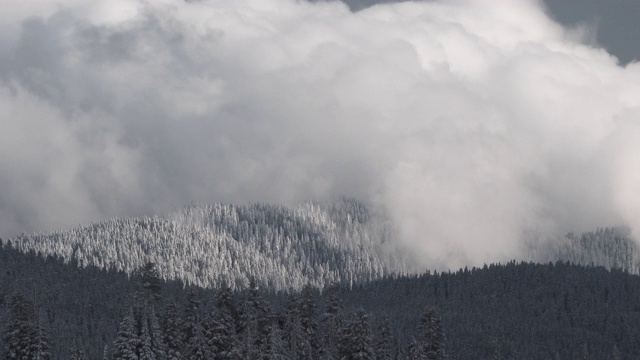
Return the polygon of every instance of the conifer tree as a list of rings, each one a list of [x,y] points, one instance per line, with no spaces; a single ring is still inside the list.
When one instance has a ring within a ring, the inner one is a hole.
[[[35,316],[34,320],[35,322],[34,326],[32,343],[31,348],[31,358],[35,360],[47,360],[51,359],[51,356],[49,344],[49,339],[47,334],[45,330],[42,326],[37,315],[33,315]]]
[[[230,288],[223,284],[216,297],[216,305],[214,310],[209,314],[209,318],[206,330],[207,340],[214,359],[235,359],[240,357],[240,350],[238,347],[237,329],[236,322],[237,314]]]
[[[371,334],[369,321],[367,313],[363,308],[359,308],[356,312],[355,316],[348,322],[346,327],[341,333],[340,349],[341,355],[341,359],[350,360],[371,360],[375,359],[375,356],[373,348],[371,344]]]
[[[392,341],[389,321],[390,320],[386,317],[382,319],[378,328],[378,334],[376,344],[376,360],[392,360],[391,345]]]
[[[182,325],[178,315],[177,304],[173,301],[165,308],[165,313],[162,319],[162,332],[164,336],[163,340],[166,347],[166,354],[167,360],[180,360],[182,355],[181,351],[183,347],[182,336],[182,331],[181,333]]]
[[[186,344],[184,353],[183,358],[187,360],[208,360],[212,358],[207,342],[205,337],[204,330],[200,322],[196,322],[191,330],[192,332]]]
[[[423,346],[414,338],[416,337],[412,337],[412,339],[408,347],[408,359],[411,360],[426,360],[427,356],[424,352]]]
[[[200,302],[197,298],[194,290],[189,290],[187,293],[185,302],[184,307],[184,312],[182,328],[183,343],[185,347],[196,331],[196,326],[199,321],[199,310]]]
[[[418,331],[420,338],[419,342],[422,342],[422,351],[428,360],[443,360],[445,357],[445,337],[441,319],[439,317],[434,309],[430,307],[427,307],[420,318],[418,326]]]
[[[255,357],[266,337],[266,326],[268,322],[268,313],[266,304],[262,298],[254,278],[251,278],[249,286],[246,290],[239,317],[240,323],[240,335],[243,355],[246,359]]]
[[[285,336],[290,356],[294,359],[303,359],[307,357],[308,350],[312,347],[306,343],[307,338],[303,332],[298,309],[296,305],[297,299],[294,295],[290,295],[286,307],[287,311],[284,329],[285,331]]]
[[[116,340],[114,342],[113,360],[139,360],[137,353],[137,350],[139,346],[139,339],[135,330],[135,325],[134,321],[133,308],[129,312],[120,323]]]
[[[4,339],[5,343],[5,350],[4,359],[51,359],[48,338],[44,329],[41,325],[38,317],[35,313],[33,304],[21,293],[16,293],[12,298],[10,304],[11,312],[9,322],[7,326]]]
[[[282,332],[276,322],[272,322],[270,326],[267,340],[261,351],[263,355],[263,359],[268,360],[291,360],[287,348],[283,340]]]
[[[322,314],[321,321],[323,331],[321,355],[324,360],[336,359],[338,355],[338,339],[337,335],[342,327],[342,308],[340,300],[337,295],[337,286],[332,286],[326,291],[328,292],[324,313]]]
[[[319,346],[317,336],[318,329],[314,290],[310,284],[304,285],[304,287],[300,295],[297,299],[297,312],[300,319],[300,323],[303,337],[304,337],[304,341],[310,348],[310,353],[306,355],[310,358],[316,358],[318,353]]]
[[[78,343],[77,341],[74,346],[72,348],[70,354],[70,360],[88,360],[86,353],[81,348]]]

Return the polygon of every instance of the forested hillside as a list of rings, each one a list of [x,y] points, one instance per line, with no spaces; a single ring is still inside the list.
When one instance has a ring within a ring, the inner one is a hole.
[[[166,217],[148,217],[110,220],[66,231],[43,234],[23,235],[11,240],[15,247],[23,251],[33,251],[45,255],[55,255],[67,261],[74,260],[81,266],[89,265],[131,273],[148,262],[156,263],[161,277],[167,279],[180,279],[189,284],[215,288],[224,282],[234,289],[246,284],[249,277],[255,277],[258,283],[273,289],[299,289],[307,283],[319,288],[335,282],[354,284],[373,280],[392,273],[403,273],[407,271],[406,256],[402,255],[393,239],[393,228],[385,215],[355,200],[343,199],[335,202],[306,204],[291,208],[280,205],[257,204],[244,206],[226,205],[196,205],[178,210]]]
[[[42,234],[24,234],[12,240],[13,246],[23,251],[33,251],[45,255],[55,255],[67,261],[75,260],[80,266],[94,265],[99,268],[119,270],[130,274],[148,262],[156,263],[161,277],[165,279],[179,279],[188,284],[215,288],[226,282],[232,289],[241,287],[253,276],[259,284],[276,290],[289,289],[301,289],[306,283],[320,288],[336,282],[352,285],[370,281],[392,274],[416,273],[429,268],[428,263],[420,269],[408,249],[402,248],[396,228],[384,211],[352,199],[342,199],[334,202],[315,203],[311,202],[294,207],[262,204],[244,205],[195,205],[177,210],[164,217],[159,216],[109,220],[69,230]],[[640,270],[640,259],[638,247],[625,228],[605,228],[577,236],[569,233],[566,237],[543,243],[533,244],[530,253],[520,259],[525,261],[548,262],[558,260],[587,265],[601,265],[608,269],[622,269],[637,274]]]
[[[553,242],[549,247],[551,251],[549,261],[561,260],[579,264],[590,265],[597,265],[602,266],[608,269],[621,269],[636,274],[640,274],[640,250],[636,242],[631,238],[629,230],[623,227],[602,228],[592,232],[587,232],[578,236],[572,233],[566,235],[566,237]]]
[[[171,349],[182,353],[196,351],[216,359],[222,351],[243,359],[253,358],[251,354],[276,352],[291,359],[300,359],[310,353],[313,359],[329,352],[337,356],[361,351],[371,358],[371,354],[388,354],[390,359],[424,359],[425,353],[442,350],[448,359],[585,359],[613,359],[614,352],[621,359],[637,359],[640,351],[640,277],[624,272],[559,263],[555,264],[510,263],[448,273],[388,277],[350,288],[343,286],[326,288],[321,293],[310,286],[288,295],[249,285],[241,292],[186,287],[178,282],[156,282],[142,271],[130,278],[121,272],[99,270],[94,267],[78,268],[74,263],[22,253],[4,245],[0,251],[0,320],[2,335],[0,351],[6,355],[17,328],[39,329],[53,359],[82,358],[124,358],[120,351],[131,351],[139,355],[151,350],[158,359]],[[441,341],[444,347],[430,347],[434,340]],[[28,316],[19,317],[21,308]]]

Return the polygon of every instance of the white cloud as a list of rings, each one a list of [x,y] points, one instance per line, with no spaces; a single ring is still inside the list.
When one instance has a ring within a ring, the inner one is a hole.
[[[0,99],[4,130],[0,134],[0,224],[3,236],[70,226],[107,217],[162,211],[194,201],[229,202],[265,201],[284,202],[348,195],[386,204],[401,225],[404,240],[422,252],[426,263],[449,267],[518,257],[524,240],[626,222],[638,231],[640,210],[638,160],[640,65],[618,66],[615,57],[589,45],[588,30],[565,29],[550,19],[539,2],[503,1],[498,5],[472,0],[378,5],[353,14],[342,3],[309,3],[291,0],[214,0],[193,2],[80,1],[51,3],[21,2],[0,16],[3,33],[0,37]]]

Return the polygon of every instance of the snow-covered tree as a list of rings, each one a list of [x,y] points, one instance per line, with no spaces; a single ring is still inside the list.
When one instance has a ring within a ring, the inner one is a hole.
[[[341,359],[350,360],[374,360],[375,358],[374,350],[371,343],[371,334],[369,321],[367,313],[363,308],[359,308],[353,317],[346,325],[340,336],[340,349]]]
[[[418,330],[419,338],[418,342],[421,343],[422,352],[426,355],[426,359],[431,360],[443,360],[445,357],[445,337],[441,319],[433,307],[427,307],[421,316],[418,326]]]

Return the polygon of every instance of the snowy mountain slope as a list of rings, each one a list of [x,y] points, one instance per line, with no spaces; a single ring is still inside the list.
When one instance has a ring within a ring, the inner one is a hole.
[[[602,266],[608,269],[621,269],[634,274],[640,274],[640,250],[637,243],[632,238],[630,232],[627,228],[621,227],[612,227],[608,228],[602,228],[592,232],[588,232],[577,236],[572,233],[568,234],[565,238],[553,243],[550,248],[551,252],[550,261],[560,260],[583,265],[591,265]]]
[[[55,255],[67,261],[75,258],[81,266],[94,265],[101,268],[122,270],[131,273],[147,262],[155,262],[161,275],[167,279],[180,279],[187,283],[207,287],[216,287],[224,282],[233,287],[242,287],[252,275],[263,285],[275,289],[298,289],[308,282],[319,288],[337,281],[352,284],[379,278],[391,273],[404,273],[406,268],[399,253],[391,244],[392,228],[384,215],[354,200],[343,199],[335,202],[305,204],[292,208],[279,205],[254,204],[245,206],[225,205],[194,205],[176,211],[166,217],[146,217],[127,219],[114,219],[67,231],[42,234],[22,235],[12,241],[14,246],[23,251],[33,250],[44,255]]]

